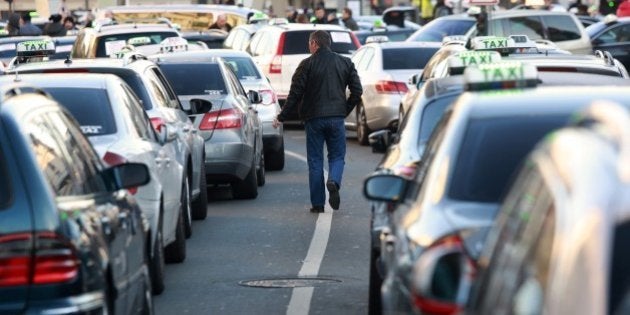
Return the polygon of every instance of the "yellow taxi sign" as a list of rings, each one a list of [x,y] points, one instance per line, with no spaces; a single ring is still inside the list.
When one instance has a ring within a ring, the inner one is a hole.
[[[147,36],[143,36],[139,37],[134,37],[130,38],[127,40],[127,44],[131,45],[136,46],[151,44],[151,38]]]
[[[160,52],[170,52],[187,51],[188,49],[188,41],[185,39],[181,37],[168,37],[163,40],[160,45]]]
[[[18,43],[16,47],[16,55],[24,57],[27,56],[47,56],[55,53],[55,46],[52,41],[44,40],[35,40],[31,41],[26,41]]]
[[[472,39],[472,46],[474,50],[493,50],[498,51],[507,49],[515,47],[514,39],[505,37],[487,36],[480,36]]]
[[[478,66],[483,64],[487,64],[494,63],[501,61],[501,57],[499,53],[495,51],[463,51],[465,52],[460,52],[448,58],[448,62],[447,60],[450,75],[457,74],[461,74],[463,71],[463,69],[469,66]]]
[[[531,64],[519,62],[500,62],[498,63],[486,64],[475,67],[467,67],[464,71],[464,82],[467,90],[473,90],[496,89],[509,88],[526,87],[535,86],[538,82],[538,75],[536,67]]]

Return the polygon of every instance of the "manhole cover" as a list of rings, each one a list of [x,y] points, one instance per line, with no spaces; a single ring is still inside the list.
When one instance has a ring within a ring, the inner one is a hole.
[[[279,279],[272,279],[252,280],[240,281],[239,285],[251,287],[270,288],[285,288],[308,287],[315,287],[332,284],[340,283],[340,280],[324,278],[283,278]]]

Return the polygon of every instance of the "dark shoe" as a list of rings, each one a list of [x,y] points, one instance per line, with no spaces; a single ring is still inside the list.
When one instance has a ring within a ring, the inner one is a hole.
[[[324,211],[324,207],[322,206],[313,206],[310,210],[311,213],[323,213]]]
[[[326,184],[326,186],[329,192],[329,203],[331,207],[335,210],[339,209],[340,202],[339,189],[338,185],[333,181],[332,180],[328,180]]]

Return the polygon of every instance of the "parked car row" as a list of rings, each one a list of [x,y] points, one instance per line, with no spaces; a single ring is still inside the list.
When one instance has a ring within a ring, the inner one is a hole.
[[[454,314],[519,313],[536,314],[550,310],[554,313],[622,313],[627,311],[627,287],[618,268],[600,269],[589,248],[607,249],[600,261],[626,256],[610,239],[623,238],[625,220],[620,217],[630,204],[630,200],[616,194],[628,188],[622,165],[608,166],[625,160],[628,132],[630,80],[627,71],[619,61],[604,53],[595,56],[570,54],[553,46],[534,42],[524,35],[506,37],[476,37],[469,41],[449,40],[429,59],[423,73],[411,79],[417,89],[409,98],[397,130],[384,130],[372,133],[368,139],[374,151],[386,153],[375,172],[366,179],[363,192],[372,202],[372,242],[370,270],[370,313]],[[598,230],[584,230],[587,216],[601,223]],[[559,241],[552,236],[574,230],[576,238]],[[572,216],[573,209],[584,209],[584,223]],[[595,277],[605,279],[597,289],[592,286]],[[565,262],[573,273],[559,272]],[[575,301],[576,296],[589,296],[574,303],[557,301]],[[594,275],[591,279],[580,277],[586,272]],[[534,181],[533,172],[537,167],[540,173]],[[567,131],[555,131],[568,124]],[[580,191],[573,191],[573,185],[580,185]],[[588,158],[572,160],[577,155]],[[600,182],[610,183],[605,189]]]

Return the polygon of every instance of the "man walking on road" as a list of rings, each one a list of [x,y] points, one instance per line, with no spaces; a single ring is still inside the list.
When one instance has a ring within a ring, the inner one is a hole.
[[[346,143],[344,119],[361,100],[362,86],[353,63],[349,58],[339,55],[331,50],[331,36],[327,31],[317,30],[310,35],[308,44],[311,55],[302,61],[293,75],[290,91],[286,102],[281,112],[274,121],[273,125],[276,129],[288,116],[292,109],[301,104],[298,109],[299,116],[305,123],[310,196],[312,207],[310,211],[316,213],[324,212],[325,188],[329,191],[329,204],[335,210],[339,209],[340,199],[339,193],[345,161]],[[327,146],[329,173],[328,179],[324,185],[323,160],[324,142]],[[350,97],[346,99],[346,87],[350,88]]]

